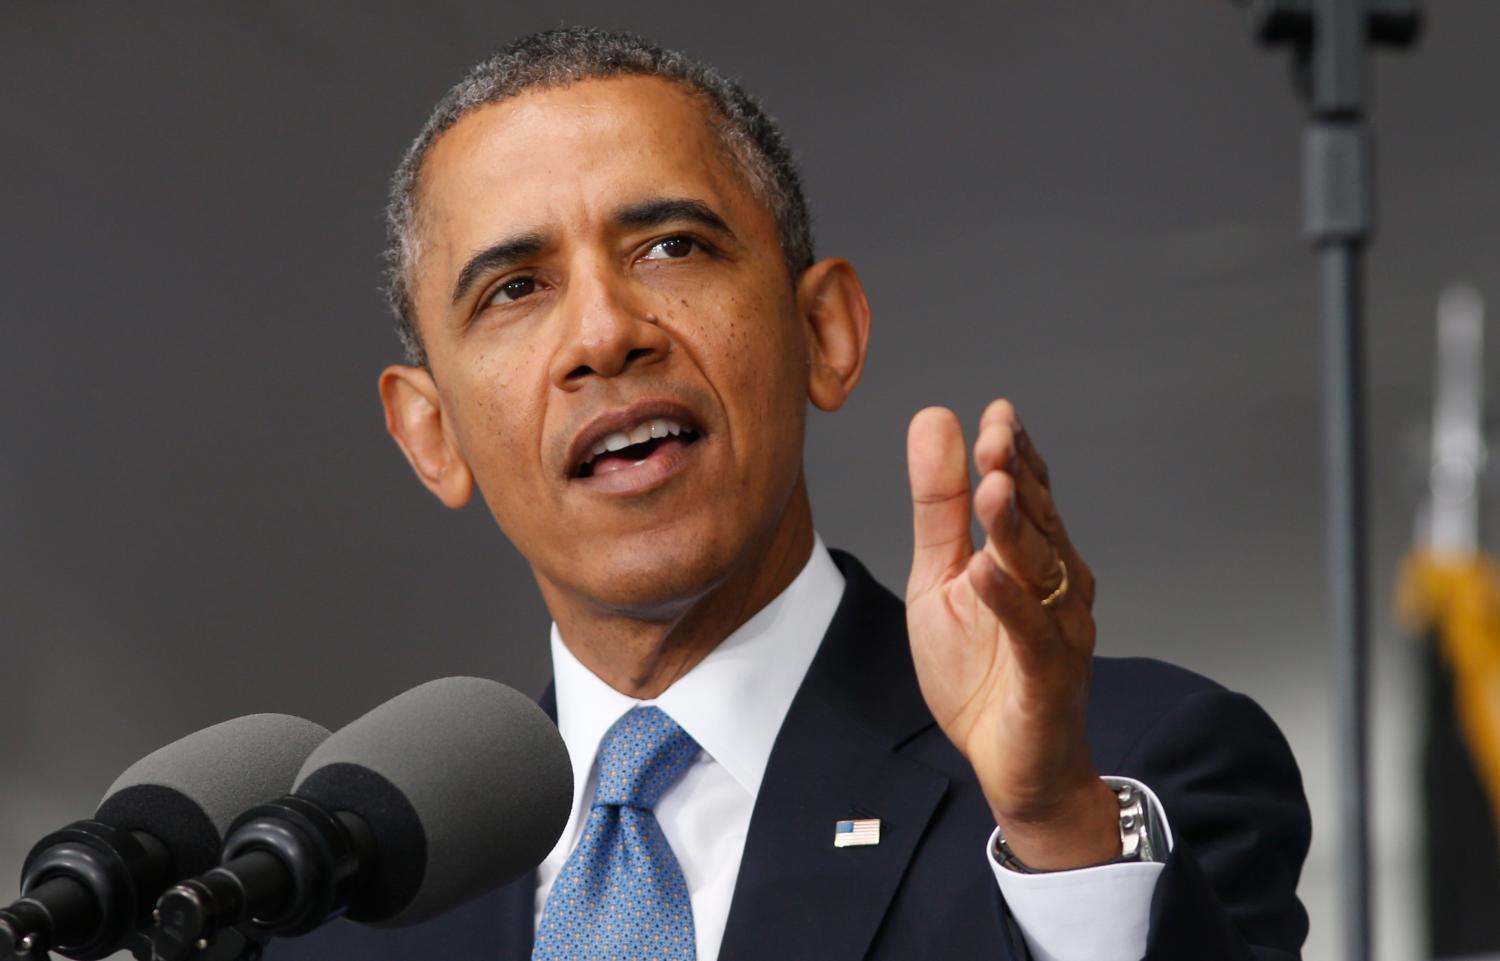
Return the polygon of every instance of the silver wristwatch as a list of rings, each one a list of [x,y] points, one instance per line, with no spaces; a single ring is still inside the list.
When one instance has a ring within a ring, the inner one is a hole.
[[[1111,785],[1119,806],[1119,827],[1122,853],[1107,864],[1163,861],[1158,854],[1157,833],[1151,806],[1142,792],[1131,784]],[[1001,830],[996,830],[993,855],[1002,867],[1024,874],[1048,873],[1044,870],[1031,868],[1018,859],[1008,845]]]

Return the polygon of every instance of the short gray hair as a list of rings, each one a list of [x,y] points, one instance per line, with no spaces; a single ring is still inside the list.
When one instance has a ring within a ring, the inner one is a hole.
[[[712,108],[711,119],[730,159],[758,199],[767,205],[777,224],[780,242],[790,276],[796,278],[814,261],[811,221],[792,154],[775,122],[754,98],[710,67],[679,52],[664,49],[634,34],[587,27],[568,27],[541,32],[517,40],[475,67],[444,95],[405,154],[392,179],[387,210],[387,296],[409,364],[426,365],[426,355],[416,324],[411,279],[420,252],[416,226],[422,166],[435,140],[471,111],[535,90],[561,87],[584,80],[626,76],[651,76],[674,82],[704,99]]]

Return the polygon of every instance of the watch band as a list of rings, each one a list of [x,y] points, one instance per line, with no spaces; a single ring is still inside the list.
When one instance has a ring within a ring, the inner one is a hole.
[[[1127,784],[1114,788],[1119,805],[1119,824],[1122,854],[1115,861],[1133,861],[1152,862],[1157,860],[1152,837],[1150,806],[1144,794],[1132,785]]]
[[[1155,862],[1164,860],[1157,855],[1156,828],[1153,809],[1144,793],[1131,783],[1111,785],[1119,806],[1119,823],[1121,854],[1105,864]],[[1032,868],[1020,860],[1009,847],[1001,830],[996,829],[993,852],[996,861],[1006,869],[1024,874],[1051,873],[1043,869]]]

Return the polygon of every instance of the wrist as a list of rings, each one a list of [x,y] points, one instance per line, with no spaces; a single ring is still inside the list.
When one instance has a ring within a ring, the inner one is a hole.
[[[1070,870],[1104,864],[1116,859],[1121,855],[1120,804],[1113,790],[1101,779],[1093,777],[1044,814],[1021,817],[995,812],[996,821],[1009,853],[1031,871],[1044,872]]]

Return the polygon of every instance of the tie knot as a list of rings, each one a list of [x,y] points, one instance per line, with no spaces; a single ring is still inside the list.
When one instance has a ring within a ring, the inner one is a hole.
[[[599,780],[594,805],[615,805],[651,810],[665,790],[681,776],[696,757],[699,745],[670,717],[656,706],[634,708],[621,717],[607,732],[601,744],[599,755]]]

